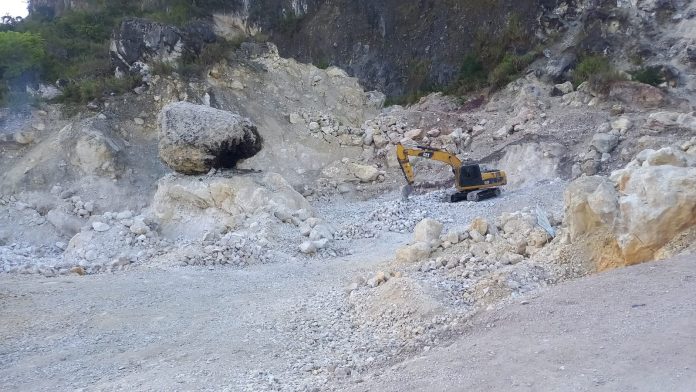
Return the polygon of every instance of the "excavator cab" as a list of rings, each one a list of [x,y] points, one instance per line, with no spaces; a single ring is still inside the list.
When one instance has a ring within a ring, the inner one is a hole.
[[[465,165],[461,166],[460,172],[459,185],[463,187],[474,186],[482,184],[482,179],[480,166],[477,164],[472,164],[470,165]]]

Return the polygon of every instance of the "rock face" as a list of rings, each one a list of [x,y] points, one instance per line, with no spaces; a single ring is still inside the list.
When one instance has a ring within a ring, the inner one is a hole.
[[[117,73],[139,73],[147,76],[147,63],[156,62],[165,63],[173,65],[185,51],[199,52],[205,43],[215,42],[217,39],[211,27],[201,23],[189,24],[184,31],[175,27],[139,18],[125,18],[118,29],[114,32],[110,47],[111,58]]]
[[[505,189],[513,189],[537,182],[557,177],[560,175],[559,170],[561,162],[567,151],[563,145],[556,143],[529,143],[507,146],[504,157],[495,165],[508,174],[508,185]]]
[[[611,179],[596,176],[579,178],[569,186],[565,194],[566,224],[569,230],[571,241],[579,240],[584,236],[599,232],[607,233],[609,241],[618,247],[620,260],[608,261],[605,266],[614,266],[627,265],[651,260],[657,251],[682,231],[696,224],[696,167],[673,167],[671,160],[644,160],[642,167],[639,161],[631,164],[626,168],[613,173]],[[646,157],[658,156],[663,157],[668,155],[667,151],[642,154]]]
[[[72,165],[78,168],[85,174],[109,175],[115,171],[116,160],[124,148],[122,139],[113,133],[105,121],[95,117],[86,119],[67,126],[59,132],[59,140]]]
[[[197,174],[206,173],[212,168],[232,168],[241,160],[252,157],[261,150],[263,143],[255,125],[251,121],[233,113],[185,102],[177,102],[164,107],[159,116],[159,151],[160,157],[169,167],[178,172],[186,174]]]

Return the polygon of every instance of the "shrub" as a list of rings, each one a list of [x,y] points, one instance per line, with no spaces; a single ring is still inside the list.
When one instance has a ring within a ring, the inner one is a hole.
[[[176,66],[166,62],[156,62],[151,64],[151,72],[156,75],[164,76],[168,76],[172,74],[176,69]]]
[[[314,63],[315,66],[320,69],[327,69],[330,65],[329,61],[324,57],[322,57],[317,60]]]
[[[211,43],[205,45],[198,54],[190,51],[185,53],[180,60],[177,69],[180,74],[185,77],[190,78],[200,77],[208,68],[226,58],[234,51],[240,48],[243,39],[233,40],[218,39],[218,41]]]
[[[612,68],[609,62],[605,57],[598,55],[591,55],[585,57],[576,67],[573,73],[573,82],[576,87],[585,81],[589,81],[591,77],[610,72]]]
[[[469,54],[464,59],[461,65],[457,82],[461,89],[469,91],[482,88],[486,84],[487,78],[487,73],[481,61],[473,54]]]
[[[465,56],[461,63],[457,80],[445,90],[449,94],[460,95],[489,86],[495,89],[502,87],[520,74],[539,54],[541,50],[524,48],[530,46],[529,38],[524,25],[518,15],[513,14],[508,20],[501,33],[496,35],[484,29],[477,30],[472,52]]]
[[[31,33],[25,33],[10,31],[5,32],[0,32],[0,79],[5,80],[15,79],[24,73],[31,70],[38,70],[45,53],[41,36]]]
[[[654,86],[658,86],[665,82],[665,78],[661,75],[661,71],[660,67],[654,66],[647,66],[649,67],[644,67],[633,72],[631,74],[634,80],[642,83],[647,84]]]
[[[496,89],[504,86],[508,83],[512,81],[536,58],[537,54],[535,52],[531,52],[524,55],[507,54],[495,68],[490,72],[488,79],[490,85]]]
[[[81,80],[70,84],[63,89],[63,93],[58,99],[59,102],[66,103],[76,103],[81,104],[110,95],[117,95],[129,91],[143,82],[138,76],[135,76],[120,78],[113,77],[99,78],[90,78]]]
[[[573,72],[573,82],[576,87],[585,81],[589,82],[592,89],[598,92],[605,92],[610,88],[611,84],[617,81],[625,80],[625,77],[619,72],[613,68],[607,58],[599,55],[591,55],[583,58],[578,64]]]

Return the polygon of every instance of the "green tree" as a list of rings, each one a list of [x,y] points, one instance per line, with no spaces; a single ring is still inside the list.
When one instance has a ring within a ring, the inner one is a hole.
[[[10,80],[19,77],[25,72],[38,69],[45,55],[44,50],[43,40],[40,35],[31,33],[25,33],[10,31],[0,32],[0,79],[5,80]]]

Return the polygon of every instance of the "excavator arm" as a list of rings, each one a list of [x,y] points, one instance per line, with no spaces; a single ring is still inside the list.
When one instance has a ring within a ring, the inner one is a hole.
[[[415,180],[415,174],[409,160],[410,156],[425,158],[442,162],[451,166],[456,179],[458,178],[461,170],[462,162],[454,155],[444,151],[422,146],[409,147],[405,147],[401,144],[397,144],[396,148],[397,158],[403,173],[407,181],[408,185],[403,188],[403,196],[406,200],[413,190],[413,184]]]

